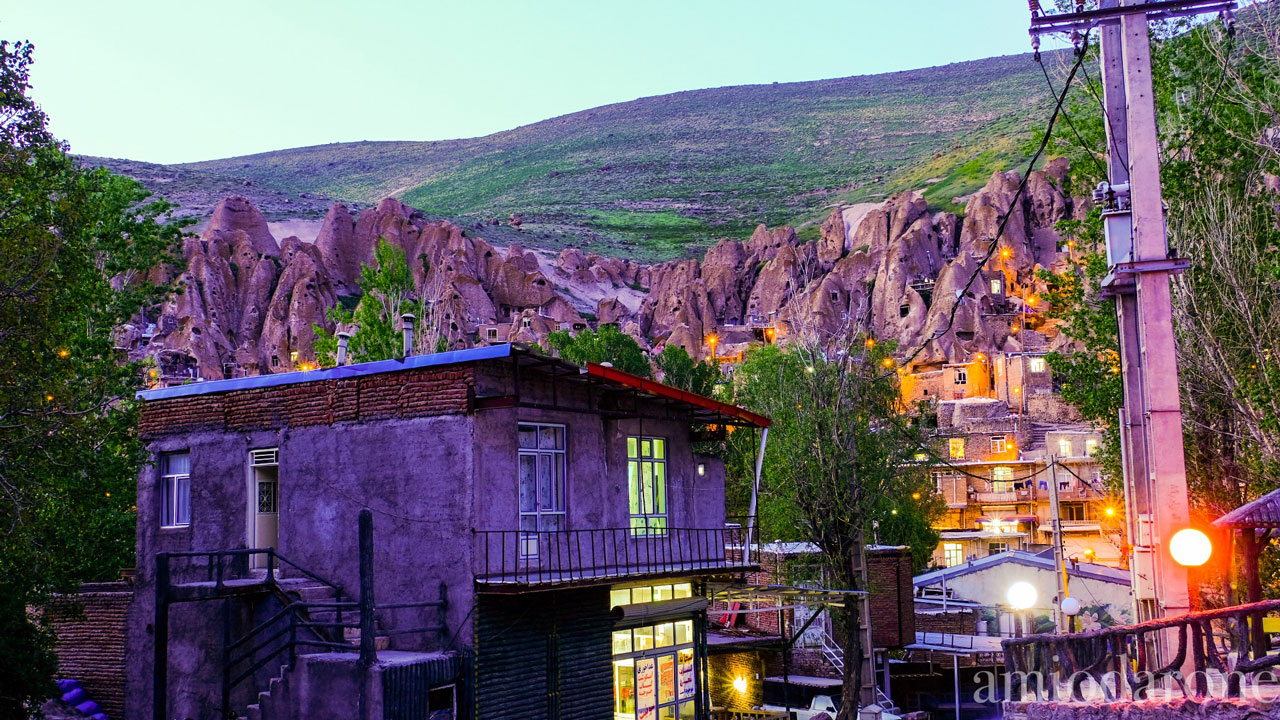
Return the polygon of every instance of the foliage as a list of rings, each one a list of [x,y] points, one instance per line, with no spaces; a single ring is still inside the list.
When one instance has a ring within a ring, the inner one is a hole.
[[[710,361],[695,362],[683,347],[675,345],[667,345],[654,361],[657,370],[662,373],[664,383],[702,396],[711,396],[715,389],[716,383],[723,379],[718,367]]]
[[[614,368],[646,378],[652,376],[648,358],[634,338],[621,332],[615,324],[602,324],[596,331],[584,330],[574,334],[567,331],[554,331],[547,336],[547,343],[557,356],[567,361],[583,365],[590,363],[611,363]]]
[[[431,331],[426,300],[413,298],[415,290],[413,276],[408,267],[405,251],[381,237],[376,248],[373,265],[363,265],[358,283],[363,295],[354,310],[346,310],[341,302],[329,309],[325,318],[338,328],[354,326],[348,345],[348,353],[351,363],[391,359],[403,356],[403,313],[413,313],[416,317],[414,347],[424,343],[420,339]],[[315,335],[314,347],[317,361],[324,368],[336,365],[337,336],[319,324],[312,324]],[[441,337],[433,344],[438,348]]]
[[[894,374],[883,370],[893,343],[880,343],[871,348],[860,339],[840,346],[823,348],[798,341],[783,349],[771,344],[749,352],[734,376],[737,403],[772,418],[761,483],[762,516],[779,501],[801,538],[818,546],[828,582],[835,589],[865,589],[861,576],[852,569],[863,542],[870,538],[889,543],[908,542],[922,555],[931,554],[939,538],[930,525],[945,509],[929,478],[926,465],[914,458],[921,448],[928,447],[919,419],[903,411]],[[857,682],[852,675],[861,657],[856,604],[850,603],[840,615],[845,632],[845,710],[856,708]],[[737,441],[729,464],[739,484],[751,482],[749,442]],[[762,526],[759,538],[769,537],[769,529]]]
[[[0,402],[0,495],[4,517],[0,546],[0,717],[22,717],[28,704],[49,696],[52,669],[48,634],[31,624],[26,607],[39,605],[48,593],[75,588],[80,582],[115,579],[122,567],[134,566],[135,484],[144,455],[136,430],[135,391],[140,387],[141,366],[122,362],[115,350],[115,330],[164,298],[167,287],[153,283],[153,271],[171,257],[181,235],[180,227],[158,222],[172,207],[163,202],[146,203],[147,194],[133,181],[98,170],[82,170],[48,134],[45,116],[27,96],[31,45],[0,43],[0,239]]]

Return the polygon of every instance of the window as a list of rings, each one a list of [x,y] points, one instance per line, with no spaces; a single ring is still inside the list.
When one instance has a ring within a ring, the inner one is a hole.
[[[1012,479],[1011,468],[1003,466],[997,466],[992,469],[992,491],[999,493],[1014,492],[1015,488]]]
[[[1085,509],[1083,504],[1075,503],[1070,503],[1062,505],[1062,519],[1068,521],[1081,521],[1085,520]]]
[[[643,586],[623,588],[615,588],[611,590],[610,601],[611,607],[686,598],[692,597],[692,584],[688,582],[679,582],[672,584]]]
[[[1098,448],[1098,440],[1094,438],[1087,438],[1085,444],[1085,454],[1090,457],[1095,456]]]
[[[526,533],[558,531],[565,529],[565,514],[566,508],[565,485],[566,464],[565,453],[565,428],[561,425],[520,423],[518,427],[519,449],[518,453],[520,530]],[[538,555],[538,536],[533,534],[522,535],[521,551],[524,558]]]
[[[630,720],[641,718],[680,719],[693,718],[697,683],[695,657],[693,619],[612,631],[612,644],[614,679],[614,718]]]
[[[665,438],[632,436],[627,438],[628,493],[631,535],[665,535],[667,530]]]
[[[954,380],[954,384],[959,385],[963,385],[967,384],[967,369],[963,368],[960,368],[955,371]]]
[[[488,339],[492,340],[496,340],[498,336],[498,332],[497,328],[489,328],[486,330]]]
[[[1059,456],[1068,457],[1072,456],[1072,444],[1070,438],[1059,438],[1058,444]]]
[[[1001,278],[990,278],[990,294],[995,295],[1001,295],[1003,292],[1003,282]]]
[[[1008,445],[1006,436],[994,436],[990,438],[991,453],[1005,453],[1008,449]]]
[[[1042,373],[1046,371],[1047,367],[1045,359],[1042,357],[1033,357],[1028,360],[1029,373]]]
[[[1008,542],[991,542],[988,546],[988,555],[994,555],[1009,551]]]
[[[965,455],[965,443],[964,438],[951,438],[949,441],[949,454],[952,459],[964,459]]]
[[[959,543],[943,543],[944,561],[944,567],[952,567],[957,566],[963,563],[963,556],[962,545]]]
[[[161,480],[161,491],[163,495],[163,503],[161,521],[162,527],[184,527],[190,525],[190,471],[189,454],[185,452],[163,453],[160,458]]]

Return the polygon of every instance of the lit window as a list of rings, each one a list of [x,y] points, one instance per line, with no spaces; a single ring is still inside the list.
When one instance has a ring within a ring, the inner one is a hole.
[[[518,425],[519,446],[518,457],[519,521],[521,532],[521,552],[523,557],[537,557],[540,541],[538,532],[553,532],[565,529],[565,428],[561,425],[522,423]]]
[[[1005,453],[1008,449],[1008,445],[1006,436],[993,436],[990,440],[992,453]]]
[[[990,293],[993,295],[1000,295],[1003,291],[1003,283],[1001,278],[990,278]]]
[[[1046,371],[1047,367],[1045,359],[1041,357],[1034,357],[1029,359],[1029,371],[1032,373],[1042,373]]]
[[[632,436],[627,438],[628,495],[631,535],[665,535],[667,531],[665,438]]]
[[[951,438],[949,441],[949,454],[952,459],[963,459],[965,456],[965,442],[964,438]]]
[[[943,543],[944,559],[944,567],[951,567],[957,566],[963,563],[963,556],[962,545],[959,543]]]
[[[1094,438],[1087,438],[1085,445],[1086,455],[1091,457],[1096,454],[1098,447],[1098,440]]]
[[[1012,481],[1012,475],[1010,467],[1000,466],[992,468],[992,492],[1014,492],[1014,487]]]
[[[1059,438],[1058,444],[1059,456],[1068,457],[1072,456],[1072,444],[1070,438]]]
[[[190,471],[189,454],[186,452],[165,453],[160,457],[161,475],[161,488],[163,499],[161,523],[162,527],[184,527],[190,525]]]

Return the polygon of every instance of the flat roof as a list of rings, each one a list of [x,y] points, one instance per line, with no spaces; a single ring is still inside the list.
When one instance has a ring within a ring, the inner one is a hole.
[[[679,403],[687,409],[694,421],[707,424],[750,425],[764,428],[772,424],[770,419],[740,407],[676,388],[604,365],[589,363],[585,367],[557,358],[544,356],[520,344],[505,343],[495,345],[348,365],[330,368],[209,381],[194,382],[183,385],[139,391],[136,398],[147,402],[313,382],[355,378],[391,372],[509,358],[521,366],[556,366],[565,370],[557,377],[572,382],[600,382],[630,389],[639,397]]]
[[[1020,550],[1012,550],[965,562],[960,565],[941,569],[915,576],[913,580],[914,587],[921,588],[940,583],[944,577],[949,579],[980,571],[1004,563],[1011,563],[1054,572],[1055,566],[1053,558]],[[1130,572],[1098,564],[1081,562],[1068,564],[1066,571],[1069,576],[1093,579],[1127,586],[1131,583]]]

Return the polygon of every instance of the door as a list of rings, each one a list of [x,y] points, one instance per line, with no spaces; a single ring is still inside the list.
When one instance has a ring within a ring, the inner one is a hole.
[[[279,539],[279,479],[278,448],[251,451],[251,475],[249,492],[250,506],[250,531],[248,540],[251,548],[277,548]],[[265,554],[253,554],[251,558],[251,567],[258,568],[267,567],[267,558]]]

